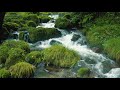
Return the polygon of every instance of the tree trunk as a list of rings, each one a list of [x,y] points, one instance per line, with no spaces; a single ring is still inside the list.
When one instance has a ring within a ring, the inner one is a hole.
[[[4,20],[5,12],[0,12],[0,44],[3,37],[4,37],[3,34],[4,31],[2,29],[2,25]]]

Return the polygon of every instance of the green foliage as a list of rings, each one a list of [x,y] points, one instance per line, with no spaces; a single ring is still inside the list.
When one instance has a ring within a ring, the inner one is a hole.
[[[0,64],[5,64],[6,60],[8,56],[8,52],[10,48],[9,48],[6,46],[0,46]]]
[[[28,43],[24,41],[20,41],[19,39],[19,41],[11,40],[6,40],[6,41],[2,43],[4,44],[1,44],[9,48],[19,48],[23,50],[27,53],[31,52],[30,51],[30,48]]]
[[[11,48],[13,49],[9,50],[8,55],[8,57],[5,63],[6,68],[7,67],[11,67],[9,66],[16,64],[17,62],[21,62],[20,61],[25,59],[25,53],[22,49],[18,48]]]
[[[15,78],[29,78],[33,76],[35,71],[35,67],[32,65],[26,62],[20,62],[10,67],[9,70],[11,74],[12,77]]]
[[[91,45],[101,45],[106,41],[112,38],[114,38],[120,36],[120,26],[116,24],[114,25],[108,25],[98,26],[94,26],[89,29],[87,33],[87,38]]]
[[[36,27],[38,25],[33,21],[28,21],[27,24],[28,27]]]
[[[41,40],[45,40],[50,38],[59,37],[61,36],[61,34],[57,29],[53,28],[29,28],[28,33],[29,31],[30,36],[29,34],[30,42],[32,42],[33,43]]]
[[[26,27],[22,27],[17,30],[20,31],[25,31],[30,30],[28,29],[32,27],[28,27],[24,26]]]
[[[28,54],[27,55],[25,59],[28,63],[35,65],[36,65],[42,61],[42,57],[43,57],[42,53],[39,51],[33,51]]]
[[[19,27],[20,26],[16,23],[12,22],[7,22],[3,24],[3,28],[4,27],[9,31],[17,31]]]
[[[27,20],[29,21],[30,20],[36,23],[37,24],[39,24],[39,19],[37,15],[35,14],[28,14],[30,15],[25,15],[27,16],[23,17],[23,21],[24,20],[28,21]]]
[[[107,41],[103,44],[104,49],[111,58],[116,59],[116,60],[120,65],[120,37],[116,38],[113,38]]]
[[[88,68],[80,68],[77,72],[77,77],[84,78],[88,78],[90,73],[90,69]]]
[[[44,17],[44,15],[42,16],[43,15],[39,16],[39,19],[40,23],[48,23],[46,22],[50,21],[51,18],[45,15]]]
[[[49,48],[44,49],[43,52],[44,57],[43,60],[44,61],[49,65],[52,65],[58,67],[70,67],[75,64],[79,59],[80,61],[80,58],[78,54],[76,54],[78,53],[72,50],[70,50],[64,47],[65,46],[58,45],[54,45]]]
[[[62,29],[67,29],[71,28],[71,24],[70,20],[67,19],[63,17],[61,19],[61,17],[57,19],[55,23],[55,27]]]
[[[0,78],[10,78],[11,76],[10,72],[7,70],[3,68],[4,69],[0,69]]]

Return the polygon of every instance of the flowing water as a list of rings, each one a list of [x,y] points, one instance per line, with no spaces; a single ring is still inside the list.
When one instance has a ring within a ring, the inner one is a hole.
[[[46,48],[51,47],[51,43],[53,40],[60,43],[67,48],[74,50],[80,55],[81,60],[78,61],[74,67],[71,67],[71,72],[70,72],[67,70],[63,69],[64,73],[66,72],[68,75],[68,76],[65,77],[69,77],[70,77],[69,74],[70,76],[70,73],[72,78],[73,75],[73,78],[75,74],[76,76],[76,72],[79,68],[84,67],[86,67],[90,69],[92,73],[93,77],[98,78],[120,78],[120,69],[115,62],[104,55],[99,53],[95,53],[94,51],[90,49],[86,42],[87,42],[85,36],[82,35],[81,32],[77,31],[78,30],[74,31],[68,32],[65,30],[59,29],[57,29],[61,32],[62,36],[58,38],[52,38],[44,41],[40,41],[34,44],[30,44],[33,45],[37,48],[42,49]],[[42,24],[41,23],[42,27],[47,28],[54,28],[55,23],[50,21],[47,23]],[[58,75],[55,77],[60,77],[64,76],[63,72],[59,72],[53,75]],[[73,41],[72,39],[74,35],[78,35],[81,37],[77,40]],[[39,28],[38,26],[37,28]],[[54,19],[54,16],[53,17]],[[62,76],[59,76],[60,75]]]
[[[120,69],[115,62],[104,55],[99,53],[97,53],[90,49],[87,43],[85,36],[82,35],[81,32],[77,31],[77,30],[69,32],[65,30],[59,29],[57,29],[61,32],[62,36],[58,38],[51,38],[47,40],[43,41],[38,41],[38,42],[33,44],[31,43],[30,42],[30,46],[35,48],[39,50],[46,48],[51,47],[51,42],[57,42],[61,44],[67,48],[74,50],[80,55],[81,60],[80,60],[76,63],[74,67],[72,67],[68,70],[69,69],[61,69],[61,71],[59,72],[49,72],[48,70],[44,69],[44,63],[42,63],[36,68],[38,68],[35,74],[35,77],[58,77],[56,78],[63,77],[75,77],[77,70],[82,67],[86,67],[90,69],[94,78],[120,78]],[[54,23],[55,21],[58,17],[58,15],[50,15],[53,19],[46,23],[42,23],[38,26],[36,28],[42,27],[47,28],[54,28],[55,23]],[[75,40],[72,40],[75,35],[79,36],[79,38]],[[37,75],[40,73],[41,73],[41,75]]]

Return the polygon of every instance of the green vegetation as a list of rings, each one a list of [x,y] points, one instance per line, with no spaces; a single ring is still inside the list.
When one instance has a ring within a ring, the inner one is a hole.
[[[64,18],[58,18],[55,23],[55,27],[62,29],[69,29],[71,24],[69,20],[63,17]]]
[[[49,65],[53,65],[57,67],[70,67],[75,64],[79,59],[80,61],[80,58],[78,54],[76,54],[78,53],[72,50],[70,50],[64,47],[65,46],[58,45],[54,45],[49,48],[47,48],[44,50],[43,51],[44,56],[43,61],[47,63]]]
[[[1,44],[0,49],[0,64],[5,64],[6,60],[8,56],[8,54],[9,48],[6,46],[2,46]]]
[[[27,55],[25,59],[28,63],[35,65],[39,64],[42,60],[43,56],[41,52],[42,51],[33,51],[28,54]]]
[[[107,41],[103,44],[104,49],[110,57],[114,59],[120,64],[120,37],[116,38],[113,38]]]
[[[4,68],[2,69],[0,69],[0,78],[10,78],[11,76],[10,72]]]
[[[88,78],[90,74],[90,69],[88,68],[80,68],[77,72],[77,77],[84,78]]]
[[[101,45],[106,41],[112,38],[116,38],[116,37],[120,36],[120,26],[118,25],[106,25],[102,26],[97,26],[91,27],[89,31],[87,33],[87,38],[90,44],[95,45]]]
[[[38,25],[33,21],[28,21],[27,24],[28,27],[36,27]]]
[[[19,48],[23,50],[25,51],[23,52],[29,53],[30,52],[30,48],[28,44],[29,43],[27,43],[23,41],[22,41],[18,40],[20,41],[10,40],[6,40],[5,43],[4,41],[2,45],[8,47],[9,49],[14,48]]]
[[[12,77],[15,78],[28,78],[33,77],[35,70],[35,66],[31,65],[31,64],[24,62],[20,62],[10,67],[9,70],[11,74]]]
[[[30,36],[29,34],[30,42],[34,43],[41,40],[45,40],[51,38],[60,37],[61,35],[61,33],[57,30],[54,28],[36,28],[38,29],[34,28],[29,28],[28,33],[29,31]]]
[[[46,22],[50,21],[51,18],[47,16],[39,16],[39,19],[40,23],[48,23]]]
[[[25,54],[23,50],[19,48],[11,48],[13,49],[9,50],[8,54],[8,58],[6,59],[5,66],[9,68],[11,66],[17,63],[17,62],[21,62],[20,61],[25,59]]]

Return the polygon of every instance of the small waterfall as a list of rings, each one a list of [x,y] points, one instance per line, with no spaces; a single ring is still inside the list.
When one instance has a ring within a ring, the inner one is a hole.
[[[24,32],[24,41],[29,42],[29,32],[25,31]]]
[[[16,31],[12,33],[13,37],[11,38],[18,40],[19,40],[19,32]]]

